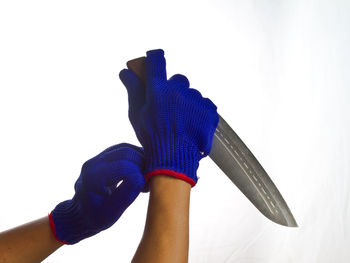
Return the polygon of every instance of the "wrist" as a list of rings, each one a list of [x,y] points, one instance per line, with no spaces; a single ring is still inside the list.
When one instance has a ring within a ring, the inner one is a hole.
[[[174,221],[182,221],[183,217],[179,215],[182,215],[188,212],[189,208],[189,202],[190,198],[191,186],[187,183],[182,180],[172,177],[165,175],[158,175],[151,178],[150,183],[150,201],[156,206],[158,211],[164,214],[162,217],[161,224],[169,224]]]
[[[154,193],[158,195],[176,196],[175,194],[186,192],[190,192],[191,188],[191,186],[187,183],[182,180],[172,177],[170,177],[166,175],[158,175],[151,178],[149,183],[150,187],[150,192]]]
[[[89,236],[90,236],[96,233],[91,233],[86,226],[83,218],[80,213],[80,208],[78,203],[74,200],[69,200],[59,203],[55,208],[49,215],[50,225],[52,232],[56,240],[64,244],[74,244]]]

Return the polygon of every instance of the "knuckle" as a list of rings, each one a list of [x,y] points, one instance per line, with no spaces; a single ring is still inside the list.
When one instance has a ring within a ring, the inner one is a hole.
[[[183,98],[190,103],[195,103],[196,105],[200,104],[202,97],[201,93],[198,90],[190,88],[191,89],[186,89],[182,94]]]
[[[207,106],[209,109],[209,110],[214,111],[212,110],[216,111],[217,108],[215,104],[208,98],[204,98],[204,101]]]
[[[173,82],[175,86],[180,86],[186,88],[188,88],[190,84],[188,78],[184,75],[180,74],[176,74],[171,77],[170,81]]]
[[[125,177],[125,179],[132,189],[135,189],[141,191],[144,187],[145,181],[144,177],[141,172],[142,171],[136,170],[132,171],[132,172],[130,171]]]

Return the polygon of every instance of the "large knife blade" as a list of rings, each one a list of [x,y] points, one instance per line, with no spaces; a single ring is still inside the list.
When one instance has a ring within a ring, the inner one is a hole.
[[[277,188],[263,168],[248,148],[223,118],[219,114],[219,123],[215,132],[211,151],[209,156],[226,175],[241,191],[253,204],[261,213],[274,222],[285,226],[294,227],[298,226],[290,210]],[[145,57],[140,57],[127,62],[127,67],[131,70],[145,83]]]

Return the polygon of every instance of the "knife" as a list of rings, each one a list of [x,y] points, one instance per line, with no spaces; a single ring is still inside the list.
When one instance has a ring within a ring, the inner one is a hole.
[[[285,226],[294,227],[298,226],[291,212],[279,191],[266,172],[248,148],[223,118],[219,114],[219,122],[214,134],[212,146],[209,156],[226,175],[241,191],[261,213],[274,222]],[[145,65],[145,57],[140,57],[127,62],[127,67],[131,70],[145,83],[146,70]]]

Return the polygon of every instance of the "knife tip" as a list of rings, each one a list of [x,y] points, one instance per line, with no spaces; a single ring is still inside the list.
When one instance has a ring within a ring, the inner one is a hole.
[[[292,215],[291,214],[289,218],[286,218],[286,220],[285,224],[282,224],[288,227],[292,227],[296,228],[299,227],[296,221]]]

